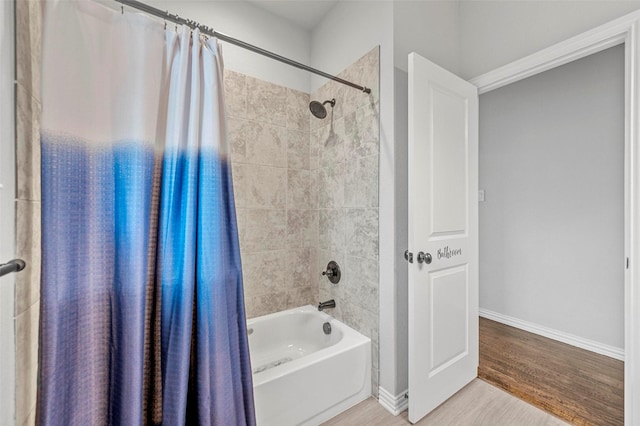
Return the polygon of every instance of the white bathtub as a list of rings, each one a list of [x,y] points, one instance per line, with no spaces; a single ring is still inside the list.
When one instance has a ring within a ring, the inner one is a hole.
[[[311,306],[305,306],[248,320],[249,343],[252,367],[256,414],[258,426],[272,426],[316,425],[334,416],[369,397],[371,393],[371,340],[337,320]],[[326,321],[330,323],[332,330],[330,336],[323,333],[323,325]]]

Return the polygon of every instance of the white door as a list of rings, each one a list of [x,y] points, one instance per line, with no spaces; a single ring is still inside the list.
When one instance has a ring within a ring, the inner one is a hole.
[[[477,376],[479,343],[478,339],[478,96],[476,87],[412,52],[409,56],[409,187],[409,250],[414,256],[409,266],[409,421],[415,423],[462,388]]]

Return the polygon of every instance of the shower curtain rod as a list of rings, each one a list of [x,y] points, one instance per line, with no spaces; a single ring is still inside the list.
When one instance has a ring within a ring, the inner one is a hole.
[[[177,15],[156,8],[136,0],[114,0],[123,4],[173,23],[185,25],[193,29],[198,29],[204,34],[243,48],[297,68],[308,71],[326,78],[362,91],[367,94],[371,93],[371,89],[351,82],[303,64],[269,51],[219,32],[214,30],[207,26],[192,20],[183,18]]]

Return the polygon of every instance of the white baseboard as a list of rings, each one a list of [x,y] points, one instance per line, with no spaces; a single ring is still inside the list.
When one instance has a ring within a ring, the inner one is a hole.
[[[478,313],[482,317],[514,327],[520,329],[564,343],[619,360],[624,361],[624,349],[619,348],[590,340],[539,325],[481,308]]]
[[[388,411],[395,416],[399,415],[403,411],[407,410],[408,406],[408,399],[404,397],[407,391],[402,392],[398,395],[394,396],[383,388],[379,387],[378,395],[379,399],[379,403]]]

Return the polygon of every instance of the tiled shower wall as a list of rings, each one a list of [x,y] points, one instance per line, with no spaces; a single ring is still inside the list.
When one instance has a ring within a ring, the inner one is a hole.
[[[315,208],[317,196],[316,187],[309,163],[309,94],[304,93],[270,83],[232,71],[225,71],[225,88],[228,117],[228,128],[232,154],[233,179],[243,265],[246,310],[249,318],[317,302],[317,291],[314,286],[318,219]]]
[[[331,314],[372,339],[372,388],[376,397],[378,388],[378,290],[379,286],[378,259],[378,205],[379,135],[379,49],[376,47],[342,72],[339,77],[371,88],[373,93],[366,95],[352,88],[330,81],[312,94],[312,99],[322,101],[333,98],[337,101],[332,115],[323,120],[311,119],[311,168],[317,176],[319,229],[318,244],[318,271],[323,270],[331,259],[337,261],[341,268],[342,278],[339,284],[333,285],[324,277],[317,275],[320,300],[335,299],[337,305]]]
[[[36,402],[37,370],[40,268],[40,144],[39,121],[41,107],[40,100],[40,62],[42,21],[44,1],[34,0],[16,0],[16,169],[17,173],[16,208],[16,255],[27,262],[27,268],[16,275],[15,304],[16,348],[16,425],[35,425],[35,406]]]
[[[232,158],[234,187],[238,218],[247,314],[249,318],[330,299],[336,299],[337,307],[328,312],[372,339],[373,389],[377,395],[378,371],[378,246],[379,80],[379,49],[375,48],[338,75],[373,89],[370,95],[331,81],[318,89],[312,96],[231,71],[225,71],[225,87]],[[310,99],[322,101],[336,98],[336,104],[323,121],[310,115],[308,107]],[[334,286],[320,273],[332,259],[341,266],[342,281]]]

